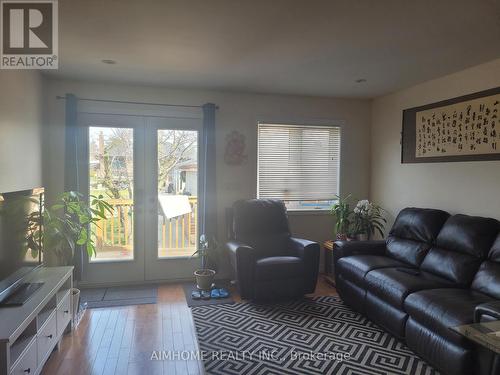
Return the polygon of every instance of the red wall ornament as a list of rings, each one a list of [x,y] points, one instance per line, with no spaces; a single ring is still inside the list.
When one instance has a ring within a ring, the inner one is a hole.
[[[224,158],[226,164],[231,165],[241,165],[246,161],[247,157],[245,153],[245,136],[237,131],[233,131],[226,136],[226,146]]]

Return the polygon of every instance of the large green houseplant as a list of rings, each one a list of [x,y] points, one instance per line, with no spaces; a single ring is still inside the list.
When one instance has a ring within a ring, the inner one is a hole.
[[[52,205],[44,209],[42,217],[43,223],[42,239],[44,256],[48,265],[64,265],[71,264],[78,245],[87,252],[89,258],[96,255],[96,246],[94,238],[91,234],[92,226],[97,224],[101,219],[105,219],[107,214],[112,212],[112,207],[104,199],[102,195],[96,196],[92,195],[89,202],[83,199],[83,195],[77,192],[69,191],[60,194]]]

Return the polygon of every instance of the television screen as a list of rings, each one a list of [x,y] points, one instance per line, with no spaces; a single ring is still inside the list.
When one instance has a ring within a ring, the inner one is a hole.
[[[43,189],[33,189],[23,191],[4,193],[0,193],[0,294],[22,278],[42,262],[42,231]]]

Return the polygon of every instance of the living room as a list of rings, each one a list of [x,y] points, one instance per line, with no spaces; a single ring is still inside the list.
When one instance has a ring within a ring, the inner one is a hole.
[[[2,1],[2,41],[0,82],[0,374],[490,374],[500,374],[500,202],[495,197],[500,185],[497,111],[500,99],[500,4],[497,0],[420,2],[274,1],[51,1],[32,2]]]

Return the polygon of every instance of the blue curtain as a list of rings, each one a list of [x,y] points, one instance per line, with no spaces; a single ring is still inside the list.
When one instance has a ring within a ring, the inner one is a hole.
[[[79,131],[77,123],[77,99],[75,95],[71,94],[66,94],[65,99],[65,154],[64,177],[64,191],[75,191],[82,192],[82,189],[80,185],[79,156],[78,150],[79,144],[78,135]],[[75,279],[81,280],[82,269],[83,265],[83,253],[81,248],[74,252],[73,264],[75,267]]]
[[[216,105],[212,103],[207,103],[202,106],[203,112],[203,137],[202,142],[204,155],[202,163],[202,167],[200,173],[202,189],[202,211],[203,215],[201,219],[200,233],[205,234],[208,239],[216,238],[217,234],[217,211],[216,188],[216,156],[215,133],[215,119]]]

